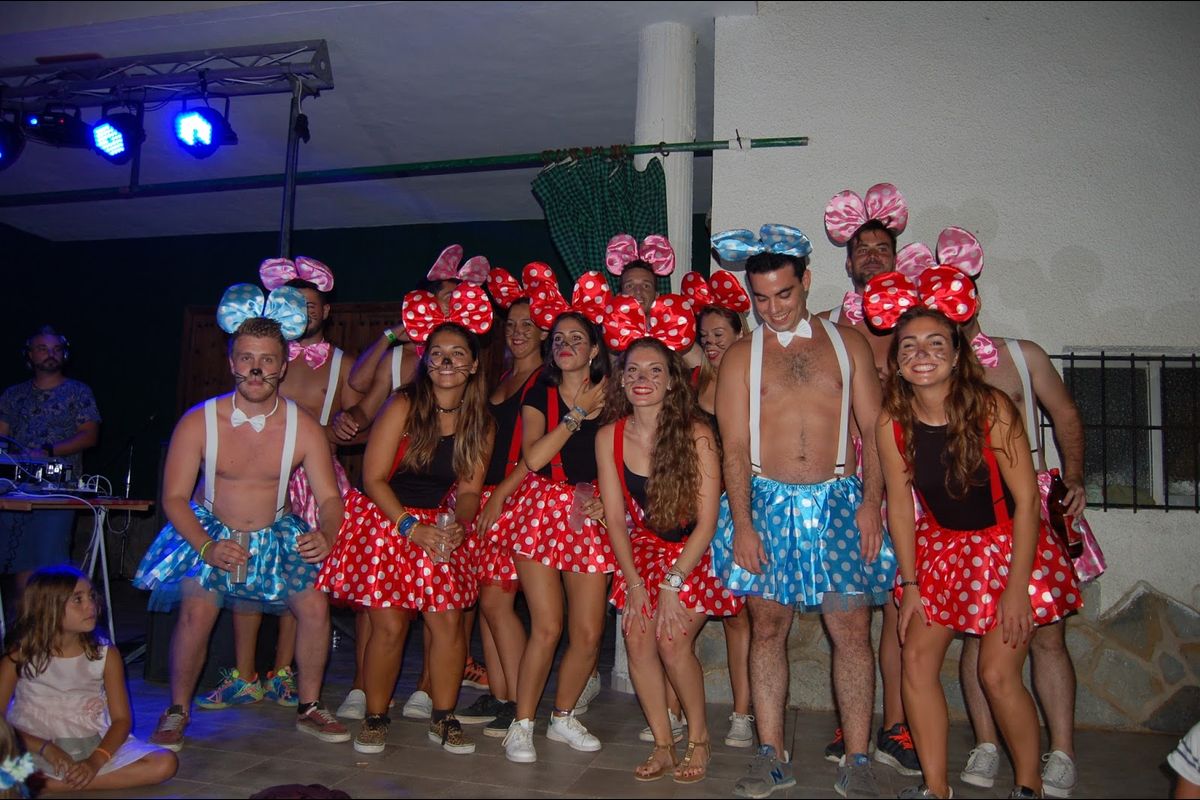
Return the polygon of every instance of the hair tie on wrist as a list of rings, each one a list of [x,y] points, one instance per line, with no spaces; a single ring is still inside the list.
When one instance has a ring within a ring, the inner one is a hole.
[[[44,752],[47,746],[52,743],[51,739],[46,738],[43,742],[41,746],[38,751],[38,755],[44,757]]]
[[[105,749],[101,747],[96,747],[93,752],[98,752],[102,753],[107,757],[107,761],[111,761],[113,757],[111,753]]]
[[[209,539],[206,543],[202,545],[199,551],[199,557],[202,562],[204,559],[205,553],[207,548],[213,543],[214,539]]]

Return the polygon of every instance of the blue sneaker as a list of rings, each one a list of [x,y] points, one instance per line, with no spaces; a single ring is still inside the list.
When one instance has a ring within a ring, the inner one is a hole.
[[[797,784],[790,761],[783,761],[779,759],[773,746],[761,744],[756,753],[755,759],[749,767],[748,774],[739,780],[734,788],[734,794],[739,797],[760,799],[765,798],[775,792],[789,789]]]
[[[294,672],[288,667],[282,667],[277,671],[269,672],[264,689],[264,697],[282,706],[293,707],[298,706],[298,695]]]
[[[264,690],[261,683],[256,676],[254,680],[249,682],[242,679],[237,669],[221,670],[223,680],[212,692],[197,699],[196,704],[200,709],[209,710],[214,710],[260,702],[264,696]]]
[[[847,754],[842,765],[839,766],[834,788],[840,796],[848,798],[876,798],[880,796],[879,786],[872,771],[870,758],[864,752],[855,754]]]

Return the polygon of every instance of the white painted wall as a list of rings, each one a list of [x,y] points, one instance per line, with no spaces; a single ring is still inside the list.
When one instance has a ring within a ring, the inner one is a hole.
[[[1032,337],[1053,353],[1073,345],[1200,348],[1195,313],[1200,291],[1196,244],[1200,196],[1200,4],[859,3],[763,3],[757,16],[718,18],[715,62],[714,137],[808,135],[810,147],[714,154],[713,231],[779,221],[800,226],[814,242],[812,308],[829,308],[845,292],[844,253],[825,237],[821,215],[830,196],[846,187],[861,193],[878,180],[894,182],[910,200],[910,224],[900,242],[924,241],[932,246],[941,228],[956,224],[976,233],[985,251],[983,328],[992,334]],[[1111,568],[1101,584],[1101,605],[1108,608],[1140,578],[1192,606],[1200,603],[1195,563],[1200,551],[1200,516],[1189,512],[1089,512]]]

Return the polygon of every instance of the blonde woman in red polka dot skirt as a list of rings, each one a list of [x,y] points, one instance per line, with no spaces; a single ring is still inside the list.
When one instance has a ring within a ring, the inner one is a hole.
[[[477,601],[476,557],[477,541],[469,529],[478,511],[481,489],[494,435],[494,423],[486,407],[486,390],[479,368],[480,344],[475,334],[462,325],[434,317],[436,328],[413,331],[408,318],[412,296],[405,298],[405,323],[415,341],[428,341],[412,384],[392,396],[373,424],[364,458],[363,479],[366,495],[354,492],[346,499],[347,515],[334,550],[324,564],[318,584],[334,599],[366,606],[371,625],[363,659],[366,717],[353,745],[358,752],[375,753],[383,751],[389,723],[386,713],[399,670],[404,641],[414,611],[423,613],[432,640],[429,653],[433,710],[428,737],[451,753],[469,753],[475,750],[453,713],[466,661],[467,644],[462,625],[463,612]],[[445,499],[457,482],[456,505],[451,511]]]
[[[699,414],[680,357],[654,338],[642,338],[631,345],[619,363],[619,386],[610,395],[608,414],[618,420],[602,428],[597,438],[599,481],[614,552],[621,567],[614,580],[611,602],[623,611],[622,622],[634,687],[656,741],[652,753],[634,772],[637,780],[652,781],[671,775],[677,783],[692,783],[704,779],[711,754],[705,708],[703,672],[693,648],[694,638],[709,616],[734,615],[743,605],[712,574],[708,548],[716,527],[721,488],[720,455],[714,432]],[[667,707],[667,682],[675,689],[688,723],[688,743],[684,758],[677,762]],[[626,513],[635,522],[632,531],[624,523]]]
[[[1033,627],[1057,621],[1082,605],[1065,550],[1041,523],[1036,479],[1021,419],[1008,396],[986,385],[982,369],[959,325],[941,310],[944,304],[954,311],[975,301],[973,290],[963,295],[930,295],[927,308],[918,306],[900,315],[889,353],[889,378],[876,435],[889,498],[888,520],[899,564],[899,619],[903,664],[903,699],[926,784],[905,790],[901,797],[950,797],[947,769],[948,717],[940,673],[947,648],[957,632],[981,637],[980,678],[1001,732],[1012,755],[1017,786],[1012,797],[1043,796],[1039,767],[1039,724],[1033,701],[1021,678]],[[923,512],[916,524],[911,488],[917,491]]]

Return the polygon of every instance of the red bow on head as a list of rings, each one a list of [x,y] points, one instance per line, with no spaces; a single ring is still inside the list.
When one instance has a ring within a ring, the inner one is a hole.
[[[294,260],[283,258],[265,259],[260,266],[260,278],[264,287],[270,291],[285,285],[292,280],[299,279],[313,283],[320,292],[330,292],[334,285],[334,277],[329,267],[312,258],[301,256]]]
[[[459,245],[455,244],[446,247],[439,256],[427,274],[427,279],[433,281],[456,280],[478,286],[482,285],[488,278],[490,264],[484,256],[474,256],[459,268],[463,255],[463,248]]]
[[[435,328],[446,322],[456,323],[476,334],[483,334],[491,328],[493,317],[493,309],[482,288],[464,283],[457,287],[450,296],[448,312],[443,313],[435,295],[430,291],[419,290],[408,293],[404,299],[402,309],[402,320],[406,331],[413,342],[417,344],[424,343]]]
[[[691,310],[692,300],[679,294],[660,295],[651,306],[649,318],[638,302],[631,297],[619,294],[612,297],[606,305],[603,326],[605,341],[609,348],[617,352],[624,351],[636,340],[649,336],[657,339],[674,352],[682,352],[694,343],[696,336],[696,322]]]
[[[952,267],[936,266],[924,271],[915,283],[908,277],[898,272],[883,273],[874,277],[868,282],[863,294],[865,315],[873,327],[882,330],[890,330],[895,327],[903,313],[909,309],[921,305],[940,312],[956,323],[968,322],[978,310],[978,299],[974,284],[971,278]]]
[[[639,246],[633,236],[626,234],[618,234],[609,241],[606,249],[605,260],[608,271],[617,276],[621,275],[628,264],[634,261],[641,260],[650,265],[654,274],[661,276],[671,275],[675,265],[675,256],[669,241],[665,236],[654,234],[647,236]]]
[[[698,312],[708,306],[715,306],[727,309],[736,313],[747,313],[750,309],[750,299],[741,283],[731,272],[724,270],[715,270],[707,282],[700,273],[692,271],[685,274],[682,280],[682,294],[692,301],[694,311]]]
[[[531,262],[524,267],[521,283],[505,270],[497,268],[490,270],[487,281],[487,287],[498,304],[506,309],[511,307],[517,300],[530,297],[534,287],[540,283],[557,283],[551,266],[541,262]]]
[[[531,315],[536,325],[544,330],[550,330],[558,316],[567,311],[574,311],[580,313],[591,322],[598,325],[602,323],[605,313],[605,307],[611,294],[605,279],[599,272],[589,271],[580,276],[575,285],[570,305],[563,297],[551,272],[549,280],[537,280],[531,285],[527,279],[526,288],[529,293],[531,302]],[[549,269],[546,265],[535,262],[538,267]]]

